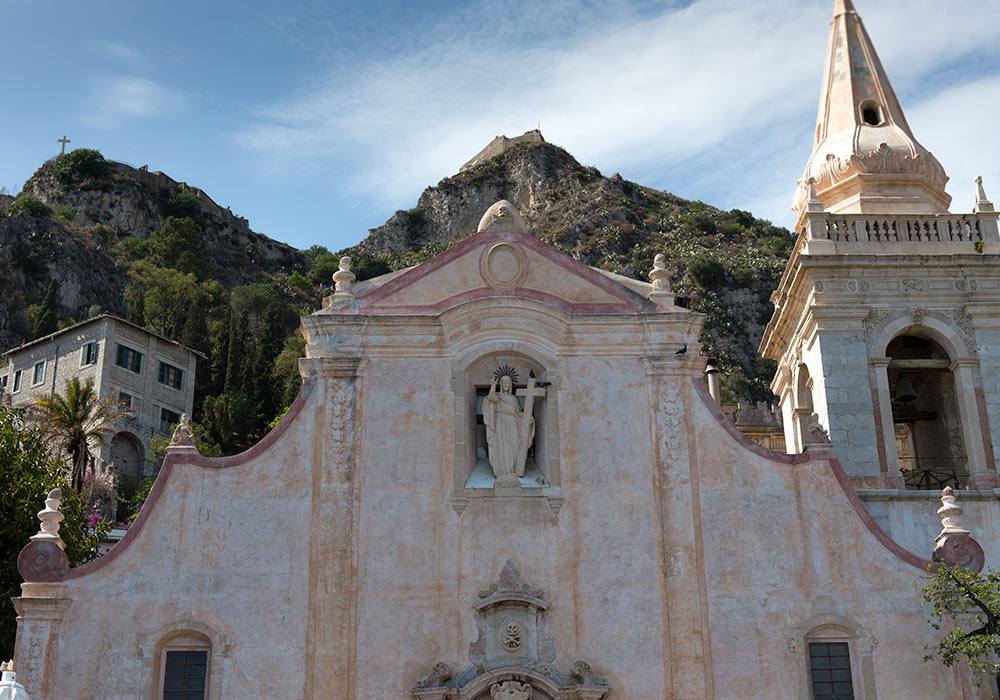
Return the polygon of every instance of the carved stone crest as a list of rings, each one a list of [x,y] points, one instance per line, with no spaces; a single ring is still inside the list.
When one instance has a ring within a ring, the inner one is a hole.
[[[603,700],[611,690],[606,679],[597,674],[588,662],[575,660],[568,672],[555,669],[556,649],[554,643],[546,637],[546,618],[549,605],[543,591],[523,581],[519,570],[508,560],[496,582],[479,593],[475,613],[479,637],[469,648],[470,667],[460,673],[447,663],[440,662],[412,687],[413,695],[424,700],[480,700],[488,695],[493,700],[528,700],[533,697],[556,698],[560,700]]]
[[[491,700],[529,700],[532,693],[532,687],[526,683],[520,683],[516,681],[510,680],[493,685],[490,690]]]

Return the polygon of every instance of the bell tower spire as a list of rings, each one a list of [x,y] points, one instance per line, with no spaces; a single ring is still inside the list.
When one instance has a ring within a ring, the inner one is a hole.
[[[942,166],[915,138],[864,25],[851,0],[835,0],[813,150],[798,188],[794,208],[802,221],[808,199],[808,180],[812,178],[820,200],[826,210],[834,213],[925,214],[947,212],[951,199],[944,189],[948,179]]]

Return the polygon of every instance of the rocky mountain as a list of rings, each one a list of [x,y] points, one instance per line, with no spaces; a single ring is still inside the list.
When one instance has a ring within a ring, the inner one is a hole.
[[[218,205],[204,192],[161,173],[104,160],[98,152],[81,149],[43,164],[14,199],[3,197],[0,208],[0,350],[14,346],[30,336],[29,309],[42,298],[51,278],[59,282],[59,310],[64,321],[84,319],[94,306],[123,315],[128,311],[123,296],[131,267],[149,253],[142,246],[171,220],[189,216],[204,233],[197,244],[205,278],[217,280],[227,289],[246,283],[266,282],[290,304],[303,308],[317,304],[342,253],[355,256],[355,270],[362,279],[420,262],[473,233],[485,209],[503,197],[519,207],[532,234],[588,264],[646,281],[655,254],[666,253],[674,291],[690,298],[690,308],[708,315],[703,339],[710,354],[720,358],[730,398],[767,399],[774,365],[757,357],[756,347],[772,309],[769,300],[795,239],[788,231],[740,210],[723,211],[698,201],[689,201],[582,165],[562,148],[546,142],[537,130],[512,138],[498,136],[457,173],[424,190],[414,208],[400,211],[353,248],[333,254],[318,246],[302,252],[251,230],[247,220]]]
[[[204,232],[199,245],[204,255],[207,277],[218,281],[227,289],[239,284],[270,281],[275,275],[307,264],[301,251],[251,230],[247,220],[216,204],[205,192],[163,174],[103,159],[98,152],[81,149],[47,162],[32,175],[16,198],[6,197],[0,203],[0,298],[0,351],[18,344],[30,335],[26,306],[39,301],[52,278],[59,282],[59,306],[63,316],[78,320],[86,317],[91,306],[125,316],[124,289],[135,243],[149,239],[153,232],[162,229],[168,217],[192,217]]]
[[[399,211],[357,246],[356,254],[372,253],[394,263],[398,259],[412,262],[414,253],[425,249],[427,256],[474,233],[482,213],[502,197],[517,205],[527,222],[530,233],[590,265],[647,281],[654,255],[666,253],[674,291],[689,296],[692,309],[708,314],[703,340],[709,353],[718,357],[727,376],[725,387],[736,396],[767,401],[774,365],[758,357],[756,347],[771,313],[770,294],[776,286],[795,239],[788,231],[740,210],[723,211],[698,201],[690,201],[622,179],[621,175],[603,176],[596,168],[583,166],[562,148],[546,142],[536,130],[512,139],[498,137],[454,175],[425,190],[413,209]]]

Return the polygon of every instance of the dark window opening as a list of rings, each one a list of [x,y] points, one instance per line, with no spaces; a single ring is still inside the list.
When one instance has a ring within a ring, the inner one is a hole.
[[[163,694],[163,700],[204,700],[206,687],[207,651],[166,651]]]
[[[124,368],[136,373],[140,373],[142,365],[142,353],[123,345],[117,344],[116,365]]]
[[[161,383],[178,390],[182,388],[183,370],[161,361],[159,365],[159,370],[158,381]]]
[[[899,466],[908,490],[939,490],[946,486],[962,485],[969,478],[955,381],[949,356],[944,349],[932,340],[918,336],[907,335],[892,339],[885,353],[890,359],[888,375]]]
[[[810,675],[813,700],[854,700],[853,687],[848,644],[844,642],[822,642],[809,644]]]
[[[868,105],[862,108],[862,117],[864,122],[869,125],[876,126],[880,125],[882,122],[878,107],[873,105]]]

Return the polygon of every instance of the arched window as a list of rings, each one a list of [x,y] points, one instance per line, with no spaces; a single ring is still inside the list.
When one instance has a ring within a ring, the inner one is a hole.
[[[209,668],[211,653],[211,643],[205,636],[196,633],[182,632],[171,637],[161,645],[158,662],[158,678],[157,687],[160,692],[156,697],[162,700],[206,700],[208,696]]]
[[[142,661],[142,688],[139,697],[151,700],[219,700],[223,697],[222,686],[222,663],[229,650],[229,643],[225,637],[209,627],[193,620],[183,620],[163,627],[146,635],[140,643],[138,651]]]
[[[900,335],[891,340],[886,350],[892,417],[896,435],[900,467],[908,489],[933,490],[965,483],[969,477],[955,382],[951,368],[952,362],[945,350],[932,339],[915,335]]]
[[[828,614],[814,616],[803,625],[793,630],[788,640],[790,649],[798,656],[799,680],[799,700],[877,700],[876,696],[872,655],[875,643],[870,632],[850,619],[839,615]]]

